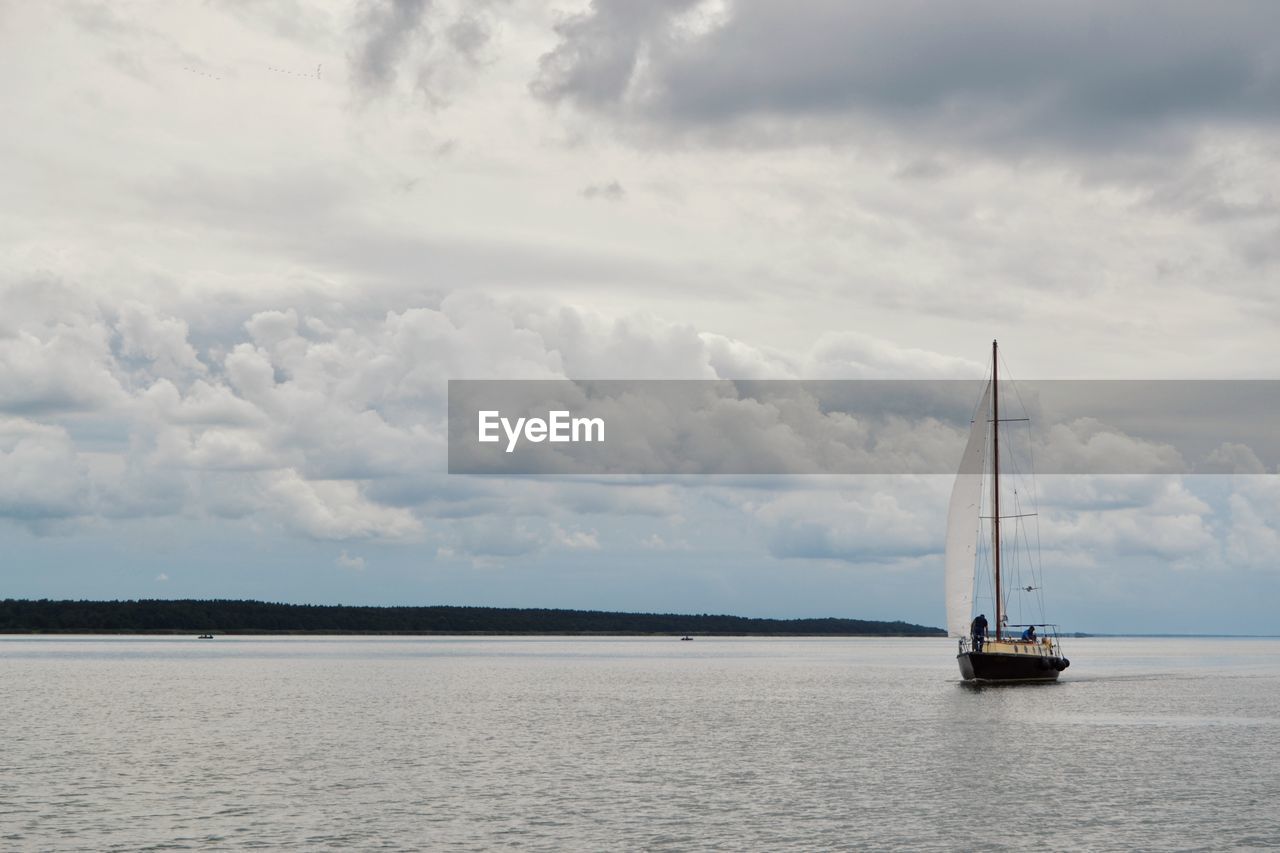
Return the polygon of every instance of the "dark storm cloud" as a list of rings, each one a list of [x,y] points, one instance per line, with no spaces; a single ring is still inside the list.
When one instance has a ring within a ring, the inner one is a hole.
[[[489,41],[491,37],[489,26],[484,20],[473,15],[464,15],[448,26],[445,33],[447,39],[452,48],[460,55],[474,61],[478,56],[480,51]]]
[[[355,83],[365,96],[387,94],[403,80],[434,107],[446,106],[457,90],[473,78],[477,69],[488,61],[486,50],[493,37],[493,11],[505,0],[477,0],[466,5],[464,11],[452,15],[429,0],[391,0],[367,3],[358,16],[354,29],[356,44],[352,58]]]
[[[1280,5],[1259,0],[1235,0],[1221,4],[1143,1],[1118,4],[1094,1],[1065,4],[987,0],[962,5],[918,1],[854,3],[814,0],[788,4],[751,0],[730,4],[724,20],[700,34],[693,3],[635,4],[618,0],[596,0],[588,12],[559,26],[560,44],[544,57],[532,91],[544,99],[695,131],[748,120],[870,120],[902,130],[937,131],[937,144],[1043,145],[1095,148],[1140,140],[1147,145],[1177,142],[1163,135],[1211,122],[1274,123],[1280,101]]]
[[[424,31],[424,18],[430,4],[425,0],[385,0],[366,4],[358,25],[362,40],[353,58],[353,65],[357,81],[366,89],[374,92],[386,89],[394,80],[400,64],[410,50],[414,37]]]
[[[625,190],[618,181],[614,180],[609,182],[589,185],[582,190],[580,194],[584,197],[590,199],[600,198],[611,201],[621,201],[626,195]]]
[[[657,0],[637,3],[596,0],[587,13],[571,17],[555,28],[562,40],[556,49],[542,57],[539,64],[539,74],[531,86],[536,95],[549,100],[569,99],[592,107],[607,107],[621,98],[635,73],[641,50],[667,37],[672,16],[697,5],[698,0]]]

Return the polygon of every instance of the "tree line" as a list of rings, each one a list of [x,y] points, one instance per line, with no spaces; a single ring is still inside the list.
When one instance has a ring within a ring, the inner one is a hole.
[[[289,604],[244,600],[171,600],[151,599],[107,601],[6,599],[0,602],[0,633],[186,632],[213,633],[309,632],[326,633],[534,634],[659,634],[941,636],[944,630],[908,623],[836,618],[774,619],[705,614],[696,615],[610,612],[557,609],[450,606],[361,606]]]

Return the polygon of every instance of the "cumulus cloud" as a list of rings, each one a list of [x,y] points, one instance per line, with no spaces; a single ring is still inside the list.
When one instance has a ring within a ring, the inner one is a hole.
[[[111,348],[112,331],[105,317],[100,315],[92,301],[79,303],[77,291],[59,282],[31,279],[0,283],[0,411],[15,413],[44,413],[100,410],[121,402],[124,395],[117,364]]]
[[[1037,449],[1038,463],[1043,471],[1089,473],[1155,472],[1180,473],[1187,470],[1186,462],[1176,448],[1167,444],[1132,436],[1091,418],[1078,418],[1067,423],[1053,424],[1045,431]]]
[[[972,361],[921,349],[900,347],[868,334],[852,332],[826,333],[817,340],[807,355],[802,370],[804,376],[816,379],[830,378],[851,379],[898,379],[911,377],[971,379],[983,375],[983,366]]]
[[[88,511],[92,495],[89,466],[76,448],[65,428],[24,419],[0,416],[0,516],[32,522],[76,516]]]
[[[5,418],[0,511],[12,518],[124,517],[181,514],[272,523],[296,535],[318,539],[416,539],[425,535],[424,518],[484,518],[514,512],[543,515],[561,499],[566,513],[668,514],[679,504],[669,485],[637,484],[631,489],[600,483],[506,485],[450,483],[444,476],[445,379],[458,374],[564,377],[567,363],[629,366],[646,359],[677,375],[714,375],[707,348],[695,330],[646,317],[615,321],[558,307],[542,309],[459,294],[434,308],[412,307],[361,315],[339,305],[312,315],[291,307],[255,311],[238,322],[203,329],[207,346],[195,348],[181,301],[160,307],[134,299],[118,310],[83,301],[57,325],[48,311],[15,312],[6,318],[14,327],[6,341],[34,347],[5,365],[24,394],[1,401]],[[459,549],[478,554],[515,553],[529,547],[598,548],[596,533],[565,524],[530,535],[508,533],[486,544],[478,531],[457,536]],[[83,439],[50,419],[77,412]],[[32,389],[61,389],[33,405]]]
[[[659,551],[687,551],[692,550],[688,540],[681,538],[669,539],[654,531],[641,539],[638,544],[641,549]]]
[[[121,340],[121,353],[126,358],[142,359],[149,362],[152,375],[169,378],[180,377],[190,373],[202,373],[207,368],[198,360],[195,350],[188,341],[189,330],[186,322],[175,317],[160,317],[152,307],[134,300],[128,300],[121,307],[116,327]]]
[[[1276,555],[1280,546],[1280,486],[1275,477],[1234,477],[1232,492],[1228,498],[1229,520],[1224,546],[1228,561],[1234,565],[1250,569],[1274,572],[1280,565]]]
[[[1094,555],[1094,563],[1099,555],[1121,558],[1155,556],[1197,567],[1196,562],[1211,556],[1216,545],[1215,539],[1204,518],[1197,514],[1161,515],[1135,511],[1083,514],[1069,520],[1059,519],[1042,526],[1043,543],[1051,549]]]
[[[275,515],[288,526],[308,536],[319,539],[381,538],[394,539],[410,537],[421,529],[421,523],[407,510],[379,505],[367,499],[358,483],[347,481],[308,481],[294,471],[284,471],[267,478],[263,485],[263,500],[259,509]]]
[[[1251,447],[1235,442],[1223,442],[1208,455],[1198,469],[1203,473],[1234,474],[1260,474],[1267,473],[1267,468]]]
[[[1016,512],[1038,513],[1037,517],[1011,519],[1005,525],[1006,584],[1039,586],[1047,578],[1060,591],[1065,579],[1085,590],[1098,582],[1137,583],[1145,571],[1216,572],[1230,566],[1264,567],[1266,545],[1278,532],[1260,520],[1266,511],[1238,493],[1230,498],[1230,515],[1196,494],[1182,478],[1161,476],[1070,476],[1041,477],[1038,498],[1029,489],[1017,496]],[[945,496],[952,483],[948,477],[822,478],[806,488],[781,493],[775,489],[752,498],[738,492],[732,499],[752,519],[753,529],[771,555],[782,559],[883,567],[902,572],[940,566],[944,547]],[[1019,608],[1036,600],[1035,589],[1013,593]],[[1266,492],[1270,478],[1241,478]],[[1234,529],[1228,536],[1222,528],[1228,520]],[[991,570],[987,561],[978,576]]]
[[[594,529],[589,531],[581,530],[568,530],[557,524],[552,524],[552,531],[555,541],[559,546],[571,550],[599,550],[600,546],[597,533]]]
[[[18,366],[34,388],[71,387],[43,416],[28,415],[30,399],[10,399],[4,512],[11,517],[127,517],[178,513],[270,522],[293,534],[323,540],[421,540],[432,535],[432,519],[479,520],[506,515],[552,520],[497,532],[490,544],[475,525],[449,540],[457,552],[491,557],[551,548],[599,548],[599,535],[566,521],[574,514],[678,515],[686,482],[458,483],[444,475],[446,420],[445,379],[461,375],[543,379],[610,374],[714,379],[725,374],[793,378],[808,371],[843,377],[970,376],[979,366],[922,349],[901,348],[867,335],[826,336],[796,357],[650,316],[607,317],[562,306],[455,293],[434,307],[404,306],[381,312],[353,313],[345,306],[263,309],[204,332],[206,344],[197,350],[180,302],[164,307],[132,299],[117,310],[81,302],[70,323],[54,324],[46,310],[16,315],[10,341],[62,340],[58,346],[36,346]],[[662,396],[600,393],[584,411],[619,426],[604,449],[609,466],[582,469],[663,474],[731,472],[950,471],[965,435],[977,382],[870,383],[880,395],[865,399],[842,383],[754,384],[750,381],[668,384]],[[1041,470],[1184,470],[1177,449],[1092,419],[1073,419],[1045,430],[1033,452]],[[854,553],[854,531],[817,511],[804,523],[802,499],[790,498],[764,513],[775,553]],[[48,420],[65,408],[112,427],[92,427],[93,452],[68,428]],[[1223,444],[1210,459],[1257,460],[1246,445]],[[856,507],[885,531],[896,529],[877,514],[887,507],[873,501]],[[61,347],[67,342],[90,367],[73,370]],[[1171,531],[1167,541],[1199,548],[1198,542]],[[1096,491],[1078,502],[1107,503]]]
[[[784,558],[831,559],[855,563],[888,563],[935,554],[940,550],[942,525],[940,516],[920,511],[922,506],[938,507],[939,484],[924,478],[905,483],[896,481],[890,489],[886,483],[869,478],[860,488],[837,491],[808,491],[785,494],[748,505],[753,517],[760,524],[771,554]]]
[[[239,396],[228,385],[197,379],[181,390],[174,382],[160,377],[138,395],[138,399],[157,421],[180,425],[233,426],[264,426],[265,414],[253,404]]]
[[[358,573],[363,572],[366,567],[366,563],[363,557],[356,555],[349,555],[344,548],[335,560],[335,565],[343,569]]]
[[[535,553],[545,548],[545,539],[526,520],[516,517],[494,516],[463,521],[453,526],[449,553],[484,559],[509,558]]]

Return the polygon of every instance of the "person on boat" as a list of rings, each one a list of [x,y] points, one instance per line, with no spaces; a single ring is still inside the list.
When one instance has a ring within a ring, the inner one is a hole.
[[[971,633],[972,643],[974,651],[981,652],[986,637],[988,628],[988,623],[984,614],[979,614],[971,624]]]
[[[1024,641],[1033,643],[1037,641],[1035,626],[1031,625],[1025,629],[1022,635],[1022,640]]]

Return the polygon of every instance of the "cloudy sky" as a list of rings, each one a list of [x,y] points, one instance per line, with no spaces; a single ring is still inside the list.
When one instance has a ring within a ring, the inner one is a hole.
[[[948,477],[651,478],[499,479],[445,473],[445,381],[451,378],[982,378],[990,340],[997,337],[1016,378],[1275,379],[1280,303],[1280,7],[1273,2],[973,3],[676,0],[569,2],[0,2],[0,187],[0,597],[242,597],[342,603],[453,603],[900,619],[942,625],[941,553]],[[1048,477],[1039,486],[1048,615],[1073,630],[1280,633],[1280,477]]]

